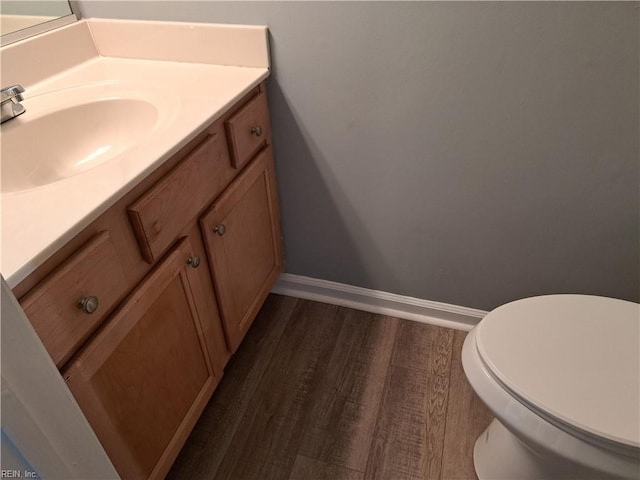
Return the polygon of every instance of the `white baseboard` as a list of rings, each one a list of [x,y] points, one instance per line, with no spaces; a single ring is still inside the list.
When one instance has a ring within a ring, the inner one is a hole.
[[[480,310],[443,303],[425,300],[323,280],[291,274],[283,273],[272,290],[273,293],[322,302],[389,316],[455,329],[467,331],[474,327],[488,312]]]

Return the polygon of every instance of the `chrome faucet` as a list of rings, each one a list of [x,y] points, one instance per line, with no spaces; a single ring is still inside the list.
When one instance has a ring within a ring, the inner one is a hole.
[[[23,100],[22,92],[23,94],[25,90],[21,85],[14,85],[0,90],[1,110],[1,119],[0,123],[3,123],[25,112],[25,107],[19,102]]]

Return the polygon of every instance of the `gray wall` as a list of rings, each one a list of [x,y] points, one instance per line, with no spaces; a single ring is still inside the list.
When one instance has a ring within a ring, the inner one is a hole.
[[[273,68],[269,89],[285,240],[286,272],[486,310],[520,297],[549,293],[576,292],[639,300],[639,175],[639,30],[638,3],[412,2],[256,2],[82,2],[82,16],[157,20],[265,24],[270,27]]]

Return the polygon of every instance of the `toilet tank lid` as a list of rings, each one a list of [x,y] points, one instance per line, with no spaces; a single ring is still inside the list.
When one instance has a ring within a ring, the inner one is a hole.
[[[516,396],[537,410],[588,434],[633,447],[640,447],[640,305],[632,302],[602,297],[582,295],[551,295],[523,299],[502,306],[490,312],[477,326],[476,345],[481,358],[494,377]]]

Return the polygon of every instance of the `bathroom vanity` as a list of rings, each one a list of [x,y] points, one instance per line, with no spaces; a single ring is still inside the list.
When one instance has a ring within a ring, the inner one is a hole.
[[[282,250],[267,98],[264,82],[269,72],[265,29],[261,27],[224,27],[138,22],[85,21],[63,29],[62,35],[93,39],[100,54],[33,86],[33,102],[25,101],[27,112],[2,133],[33,127],[34,120],[64,112],[63,123],[80,112],[91,139],[94,117],[107,118],[116,110],[114,136],[121,139],[134,129],[139,139],[108,157],[84,156],[85,163],[100,159],[84,171],[68,173],[61,167],[52,168],[28,185],[22,172],[12,172],[3,186],[3,274],[115,467],[122,478],[164,478],[220,380],[229,357],[235,352],[282,269]],[[200,52],[205,44],[232,35],[240,46],[238,56],[245,59],[262,52],[259,66],[228,66],[223,53]],[[149,113],[138,102],[145,101],[156,109],[150,128],[141,127]],[[88,151],[100,152],[106,142],[102,138],[96,143]],[[71,102],[58,109],[56,94]],[[110,132],[108,126],[97,123],[96,130]],[[134,53],[118,52],[128,44]],[[169,54],[163,42],[175,44]],[[186,92],[182,97],[174,89],[180,87]],[[128,101],[121,112],[119,99]]]

